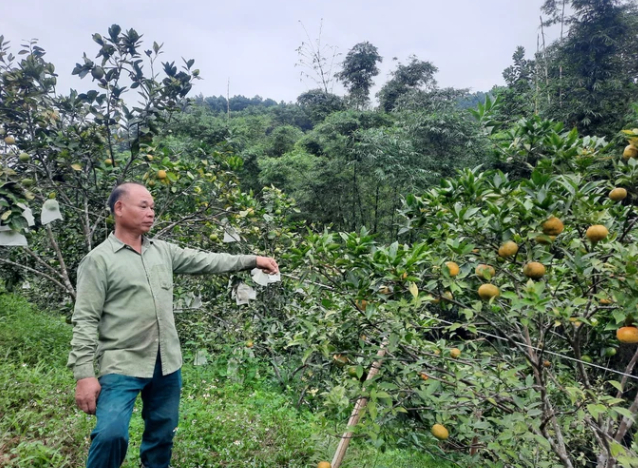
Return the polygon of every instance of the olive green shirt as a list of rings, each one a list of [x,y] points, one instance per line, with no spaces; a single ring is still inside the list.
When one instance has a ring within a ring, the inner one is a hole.
[[[80,263],[77,275],[77,297],[72,320],[74,327],[68,366],[72,368],[76,380],[96,376],[94,361],[98,363],[98,376],[113,373],[143,378],[152,378],[159,349],[163,376],[176,371],[182,366],[181,350],[173,315],[173,274],[211,274],[250,269],[256,267],[256,257],[252,255],[235,255],[203,252],[192,249],[183,249],[168,242],[143,238],[141,254],[118,239],[113,233],[108,239],[91,251]]]

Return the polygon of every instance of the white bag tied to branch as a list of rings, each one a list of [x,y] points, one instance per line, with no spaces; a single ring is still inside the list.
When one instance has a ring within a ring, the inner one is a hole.
[[[236,242],[240,242],[240,237],[238,233],[232,227],[226,226],[224,232],[223,242],[228,243]]]
[[[58,200],[50,199],[44,203],[42,210],[41,217],[41,223],[44,225],[48,224],[56,220],[63,220],[62,213],[61,215],[59,204],[57,201]]]
[[[262,286],[266,286],[271,283],[278,282],[280,281],[280,275],[279,273],[271,275],[264,273],[260,268],[254,268],[251,272],[252,278],[256,283]]]
[[[7,226],[0,226],[0,246],[27,246],[28,244],[26,237],[22,234],[12,230]]]
[[[256,300],[256,292],[253,288],[246,284],[242,282],[240,283],[233,289],[231,297],[236,299],[236,304],[239,305],[248,304],[250,300]]]
[[[30,226],[34,226],[35,225],[35,221],[33,213],[31,209],[27,206],[21,203],[16,204],[21,208],[23,209],[23,211],[22,215],[27,222],[29,227]]]

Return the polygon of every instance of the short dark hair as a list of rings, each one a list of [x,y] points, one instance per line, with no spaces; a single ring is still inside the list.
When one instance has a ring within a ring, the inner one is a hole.
[[[128,193],[128,189],[127,186],[134,185],[138,185],[144,187],[146,185],[136,182],[124,182],[119,184],[114,188],[109,197],[107,203],[110,210],[113,215],[114,213],[114,209],[115,205],[120,198],[124,195]]]

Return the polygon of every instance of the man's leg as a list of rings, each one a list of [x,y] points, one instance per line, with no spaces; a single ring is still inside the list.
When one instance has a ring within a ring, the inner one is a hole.
[[[153,379],[142,391],[143,409],[142,414],[145,424],[145,429],[140,450],[141,461],[145,468],[168,468],[172,453],[173,437],[178,424],[179,404],[182,380],[180,370],[162,377],[159,355]]]
[[[127,452],[129,425],[136,397],[150,379],[144,379],[114,374],[104,375],[99,380],[102,387],[98,398],[96,412],[97,424],[91,435],[92,441],[87,462],[87,468],[119,468],[123,462]]]

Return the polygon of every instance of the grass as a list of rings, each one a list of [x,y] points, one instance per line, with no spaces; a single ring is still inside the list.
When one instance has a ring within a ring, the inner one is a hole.
[[[14,295],[0,294],[0,414],[0,466],[10,468],[67,468],[83,466],[89,444],[89,435],[95,420],[76,409],[74,399],[74,383],[71,373],[65,366],[72,329],[61,317],[34,310],[24,299]],[[207,467],[242,468],[279,467],[296,468],[315,467],[319,461],[331,459],[338,441],[322,429],[334,423],[308,411],[296,409],[289,398],[265,379],[255,378],[241,384],[228,382],[219,363],[205,366],[184,366],[180,426],[176,436],[172,466],[176,468],[202,468]],[[392,450],[382,453],[359,441],[351,445],[342,468],[422,468],[451,466],[424,453],[406,450]],[[123,468],[138,468],[139,447],[142,430],[141,405],[138,400],[131,424],[129,450]]]

